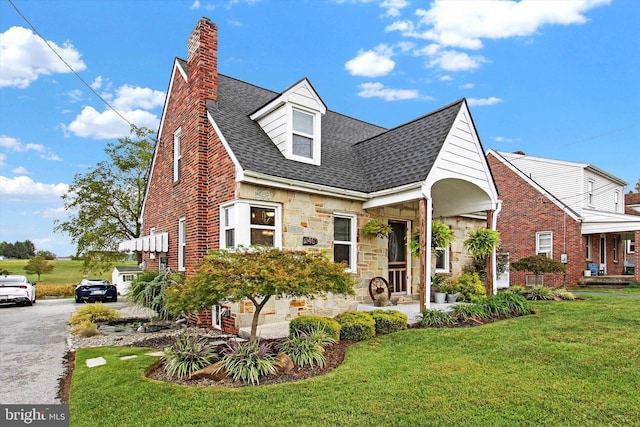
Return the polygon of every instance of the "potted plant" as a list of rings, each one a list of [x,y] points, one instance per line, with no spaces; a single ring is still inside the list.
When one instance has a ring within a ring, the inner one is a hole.
[[[487,259],[498,246],[500,242],[500,235],[498,231],[485,228],[481,228],[479,229],[470,231],[468,234],[468,238],[463,242],[464,247],[468,250],[474,260],[474,262],[485,267],[486,268]],[[486,288],[486,294],[491,295],[493,291],[492,289]]]
[[[431,282],[434,289],[435,290],[434,295],[434,302],[440,304],[445,304],[446,293],[442,288],[446,286],[445,282],[446,278],[444,276],[436,274],[432,277]]]
[[[386,237],[392,232],[392,228],[388,223],[373,219],[367,222],[363,228],[363,234],[370,237],[377,236],[381,238]]]
[[[433,249],[438,250],[438,248],[445,248],[453,242],[454,238],[454,232],[445,224],[438,221],[432,221],[431,234],[431,245]],[[420,247],[420,237],[419,233],[415,233],[409,243],[409,248],[413,256],[417,257],[419,255]]]
[[[440,292],[446,294],[446,299],[447,303],[452,303],[456,302],[461,293],[457,291],[457,287],[455,283],[449,282],[447,282],[440,287]]]

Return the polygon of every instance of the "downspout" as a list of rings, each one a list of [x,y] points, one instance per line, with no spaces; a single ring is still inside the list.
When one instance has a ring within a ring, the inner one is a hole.
[[[495,247],[492,253],[492,272],[491,272],[493,280],[493,295],[497,295],[497,252]],[[492,230],[497,230],[497,219],[502,207],[502,200],[497,200],[496,204],[496,208],[492,220]]]

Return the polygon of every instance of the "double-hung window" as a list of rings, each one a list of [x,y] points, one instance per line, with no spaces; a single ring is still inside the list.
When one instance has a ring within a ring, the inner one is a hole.
[[[292,111],[292,116],[293,120],[292,127],[293,131],[292,150],[293,155],[311,159],[313,159],[314,153],[314,115],[308,113],[294,108]]]
[[[334,214],[334,262],[339,263],[345,263],[347,266],[347,270],[355,273],[357,264],[356,259],[356,230],[356,217],[352,215],[342,214]]]
[[[221,205],[221,223],[220,248],[231,248],[239,246],[247,246],[256,245],[281,248],[282,244],[281,234],[282,230],[281,223],[281,206],[275,203],[246,200],[238,200]]]
[[[589,206],[593,206],[594,196],[593,191],[594,193],[594,181],[590,180],[587,183],[587,201]]]
[[[178,271],[186,271],[186,218],[180,218],[178,225]]]
[[[619,262],[619,246],[620,240],[618,236],[614,236],[613,241],[613,261],[615,262]]]
[[[552,251],[553,240],[553,236],[551,231],[536,232],[536,254],[541,255],[547,256],[547,257],[551,258],[553,254]]]
[[[592,252],[592,240],[591,235],[586,235],[585,238],[586,256],[586,260],[591,260]]]
[[[180,129],[174,133],[173,148],[173,181],[176,182],[180,181],[181,177],[182,161],[182,133]]]
[[[449,246],[443,248],[435,248],[436,256],[436,263],[435,267],[437,273],[448,273],[450,269],[449,268]]]

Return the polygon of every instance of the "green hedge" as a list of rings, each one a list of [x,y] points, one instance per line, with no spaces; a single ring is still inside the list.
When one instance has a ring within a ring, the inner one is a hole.
[[[313,328],[320,329],[327,333],[332,338],[336,341],[340,340],[341,325],[335,320],[330,318],[319,316],[307,315],[297,317],[291,320],[289,326],[289,336],[291,337],[300,332],[308,333]]]
[[[365,312],[347,311],[335,317],[335,319],[340,325],[340,339],[346,340],[361,341],[374,337],[376,332],[375,323],[373,317]]]
[[[375,328],[376,334],[386,334],[396,332],[407,328],[408,318],[406,314],[396,310],[375,310],[367,312],[375,321]]]

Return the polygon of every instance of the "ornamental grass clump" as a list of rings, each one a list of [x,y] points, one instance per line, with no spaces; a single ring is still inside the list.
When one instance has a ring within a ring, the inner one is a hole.
[[[553,294],[554,296],[563,300],[575,300],[575,298],[574,294],[568,291],[567,289],[563,288],[553,289]]]
[[[92,304],[87,304],[75,311],[70,317],[69,324],[76,325],[87,321],[92,323],[114,321],[119,319],[120,315],[118,311],[107,306],[101,303],[90,303]]]
[[[452,311],[452,315],[459,321],[464,322],[471,320],[480,323],[488,317],[484,306],[479,304],[472,303],[470,304],[459,304],[453,307]]]
[[[223,356],[221,360],[221,369],[224,368],[228,375],[232,377],[234,381],[240,381],[254,385],[259,385],[259,377],[275,373],[277,365],[276,355],[272,353],[270,345],[265,343],[261,344],[258,339],[254,341],[242,342],[235,340],[230,340],[223,352]]]
[[[547,287],[541,286],[533,286],[528,289],[526,296],[527,300],[554,300],[554,293],[552,289]]]
[[[328,334],[336,343],[340,338],[340,324],[334,319],[322,316],[306,315],[297,317],[291,320],[289,324],[289,337],[302,332],[307,333],[313,330],[321,330]]]
[[[193,334],[184,333],[178,336],[175,340],[173,344],[165,349],[163,358],[166,373],[172,378],[181,379],[185,378],[197,371],[211,364],[217,360],[217,355],[206,339]]]
[[[515,317],[527,315],[533,313],[533,310],[530,306],[530,304],[523,295],[515,293],[499,292],[495,297],[508,307],[510,313],[512,317]]]
[[[96,324],[92,322],[85,320],[80,323],[76,324],[70,328],[70,334],[77,335],[83,338],[91,337],[100,334]]]
[[[449,327],[454,325],[456,319],[448,313],[438,310],[431,310],[425,309],[417,316],[416,321],[416,325],[420,327]]]
[[[322,329],[313,328],[306,332],[299,332],[294,334],[281,344],[280,351],[287,354],[297,366],[302,367],[308,366],[312,368],[315,364],[320,367],[324,367],[326,363],[326,359],[324,355],[324,347],[336,342],[333,338]]]

